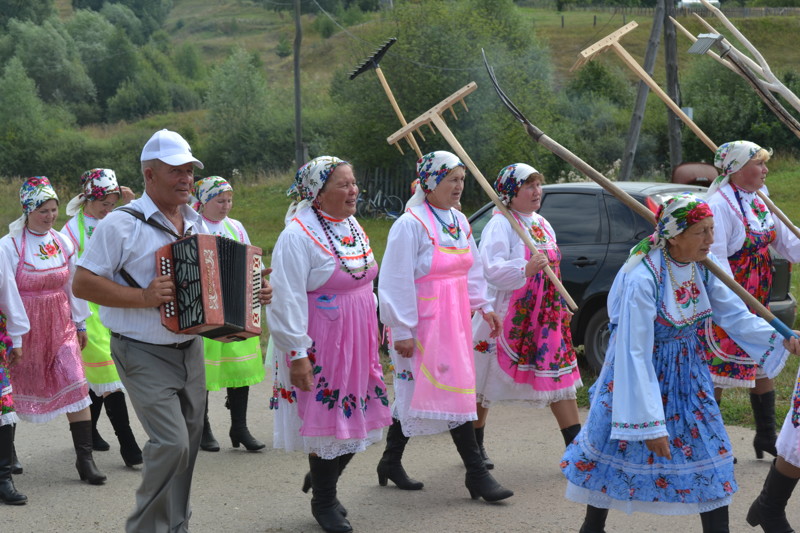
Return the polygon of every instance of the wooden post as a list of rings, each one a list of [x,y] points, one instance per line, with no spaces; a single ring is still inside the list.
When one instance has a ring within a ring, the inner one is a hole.
[[[667,92],[671,100],[676,103],[676,107],[680,110],[680,93],[678,71],[676,31],[669,18],[675,11],[675,4],[670,0],[665,5],[665,16],[663,20],[665,45],[665,60],[667,87]],[[677,112],[673,114],[668,111],[668,134],[670,154],[671,171],[683,162],[682,154],[680,122],[677,120],[684,118]]]

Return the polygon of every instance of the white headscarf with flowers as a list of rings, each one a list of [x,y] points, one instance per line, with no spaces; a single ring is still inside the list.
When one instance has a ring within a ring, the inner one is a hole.
[[[320,156],[313,159],[301,167],[296,173],[295,182],[286,193],[294,199],[285,216],[286,225],[301,211],[310,207],[320,191],[335,169],[342,164],[350,165],[348,162],[333,156]]]
[[[444,177],[451,171],[459,167],[465,167],[465,165],[456,155],[446,151],[435,151],[424,155],[416,162],[418,183],[415,188],[413,195],[406,204],[406,209],[422,204],[425,200],[426,194],[434,190]]]
[[[227,180],[219,176],[210,176],[205,178],[202,178],[195,182],[194,189],[194,194],[195,200],[193,203],[193,207],[196,211],[200,211],[201,207],[223,192],[234,190]]]
[[[9,232],[12,237],[18,237],[24,228],[29,214],[44,203],[50,200],[54,200],[58,201],[58,197],[47,176],[36,176],[28,178],[22,185],[19,194],[23,214],[9,225]]]
[[[81,176],[82,192],[70,200],[66,208],[66,214],[69,216],[75,216],[83,205],[88,201],[94,201],[110,194],[121,194],[120,188],[114,171],[110,169],[96,168],[84,172]]]
[[[722,173],[712,183],[705,197],[709,198],[718,190],[730,181],[730,175],[738,171],[759,152],[762,148],[758,145],[749,141],[738,140],[722,144],[716,151],[714,161],[714,166],[720,169]]]
[[[537,170],[533,167],[524,163],[514,163],[503,168],[500,172],[494,184],[494,188],[497,193],[499,198],[504,205],[508,206],[510,202],[517,194],[520,188],[532,174],[539,174]]]

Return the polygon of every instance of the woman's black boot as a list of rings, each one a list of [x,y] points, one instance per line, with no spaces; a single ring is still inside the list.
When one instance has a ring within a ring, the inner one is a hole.
[[[233,448],[238,448],[241,442],[248,451],[257,451],[263,449],[266,445],[252,436],[247,426],[246,417],[249,393],[249,386],[234,388],[228,388],[226,406],[230,410],[231,418],[231,427],[229,433]]]
[[[475,432],[472,422],[468,422],[450,430],[452,438],[466,468],[465,484],[472,499],[482,498],[488,502],[499,501],[513,496],[513,491],[504,488],[494,479],[487,469],[481,456],[479,447],[475,438]]]
[[[97,485],[103,484],[107,479],[105,475],[100,472],[94,462],[92,452],[92,439],[91,420],[75,422],[70,422],[70,429],[76,454],[76,466],[81,480],[86,481],[90,484]]]
[[[337,485],[340,469],[339,458],[328,460],[309,455],[309,464],[311,473],[312,491],[311,508],[312,514],[324,531],[331,533],[348,533],[352,531],[351,525],[339,509],[340,504],[337,498]]]
[[[401,424],[399,420],[393,418],[393,424],[388,428],[386,446],[383,455],[377,467],[377,472],[380,486],[387,486],[387,480],[391,480],[399,488],[403,490],[419,490],[425,487],[423,483],[409,477],[402,466],[402,458],[404,450],[409,438],[403,434]]]
[[[584,521],[578,533],[605,533],[605,526],[608,513],[608,509],[600,508],[589,505],[587,505],[585,517]]]
[[[353,458],[354,454],[351,453],[339,456],[339,474],[340,476],[349,462]],[[309,471],[305,476],[301,490],[306,494],[311,488],[311,472]],[[338,510],[341,514],[346,517],[348,513],[347,509],[337,499]]]
[[[12,477],[12,459],[13,437],[13,425],[8,424],[4,425],[0,425],[0,502],[10,505],[22,505],[26,503],[28,499],[25,495],[18,492],[14,485]]]
[[[569,446],[569,445],[577,436],[581,428],[581,424],[576,424],[560,430],[562,434],[565,444],[565,446]]]
[[[104,401],[106,413],[111,423],[120,444],[120,453],[126,466],[131,467],[135,465],[139,465],[143,463],[142,452],[131,429],[127,406],[124,393],[121,391],[117,391],[108,395]]]
[[[98,396],[90,388],[89,393],[92,403],[90,405],[90,410],[92,426],[92,436],[93,450],[98,451],[108,451],[110,447],[109,443],[102,438],[97,429],[97,423],[101,414],[104,402],[104,398],[102,395]]]
[[[208,416],[208,390],[206,396],[203,430],[201,440],[200,449],[204,451],[215,452],[220,452],[220,446],[212,432]]]
[[[785,509],[789,499],[799,480],[785,476],[777,470],[775,462],[773,462],[760,494],[752,504],[746,517],[748,524],[755,527],[760,525],[766,533],[793,533],[794,531],[786,518]]]
[[[729,517],[728,506],[723,506],[708,512],[700,513],[702,528],[702,533],[729,533]]]
[[[480,453],[486,467],[489,470],[493,469],[495,465],[488,455],[484,446],[484,433],[485,427],[475,428],[475,433],[476,441],[479,447]]]
[[[777,436],[776,431],[775,396],[775,390],[758,395],[750,393],[750,400],[756,427],[756,433],[753,443],[754,448],[757,458],[762,459],[765,452],[775,457],[777,456],[776,443]]]
[[[14,475],[19,475],[23,474],[23,466],[19,460],[16,451],[15,444],[16,424],[12,424],[12,454],[11,473]]]

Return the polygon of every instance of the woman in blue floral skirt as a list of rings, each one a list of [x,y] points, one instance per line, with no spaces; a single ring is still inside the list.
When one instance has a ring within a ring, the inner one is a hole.
[[[686,193],[666,201],[658,211],[656,231],[633,249],[632,254],[615,279],[608,300],[611,336],[604,367],[591,392],[591,406],[586,424],[566,452],[560,465],[568,481],[567,498],[588,505],[581,533],[603,532],[608,509],[669,515],[700,514],[704,532],[728,532],[728,506],[737,486],[734,476],[732,447],[724,427],[697,329],[711,315],[770,377],[776,375],[785,363],[788,348],[797,353],[800,349],[797,339],[785,344],[764,320],[750,313],[743,302],[698,262],[708,257],[713,237],[713,215],[706,202]]]

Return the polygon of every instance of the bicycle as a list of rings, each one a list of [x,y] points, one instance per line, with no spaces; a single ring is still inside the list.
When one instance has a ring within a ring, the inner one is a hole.
[[[378,190],[374,197],[370,198],[366,196],[368,191],[362,190],[357,201],[357,214],[359,218],[370,218],[385,217],[389,219],[396,219],[401,215],[404,209],[404,203],[399,197],[392,195],[384,195],[382,190]]]

